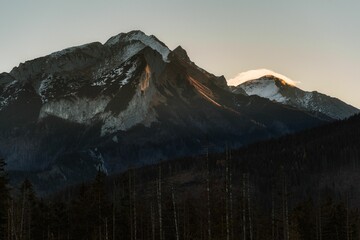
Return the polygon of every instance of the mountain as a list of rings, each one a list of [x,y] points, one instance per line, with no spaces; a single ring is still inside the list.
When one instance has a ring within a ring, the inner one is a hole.
[[[304,91],[291,84],[284,80],[272,75],[267,75],[256,79],[247,81],[233,88],[232,91],[236,93],[244,94],[244,92],[248,95],[256,95],[279,103],[288,105],[311,112],[323,114],[334,119],[343,119],[353,115],[359,113],[359,109],[347,104],[340,100],[315,91],[311,92]]]
[[[108,173],[121,171],[133,166],[145,165],[166,159],[197,154],[201,152],[204,146],[214,146],[217,151],[222,150],[229,141],[235,148],[261,139],[266,139],[316,126],[332,120],[317,116],[316,114],[273,102],[263,98],[232,93],[229,89],[223,76],[218,77],[199,67],[191,61],[184,49],[180,46],[172,51],[162,42],[154,36],[149,36],[140,31],[133,31],[128,33],[122,33],[111,38],[104,44],[97,42],[70,48],[20,64],[9,73],[1,73],[0,78],[0,153],[7,161],[11,176],[14,181],[28,177],[36,180],[42,185],[44,191],[92,177],[99,168]]]

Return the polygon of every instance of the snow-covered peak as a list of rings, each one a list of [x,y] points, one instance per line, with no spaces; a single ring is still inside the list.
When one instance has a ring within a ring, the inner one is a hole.
[[[254,70],[251,70],[244,72],[239,73],[236,77],[233,78],[228,80],[228,84],[231,86],[237,86],[241,84],[250,80],[258,79],[265,76],[273,76],[284,81],[290,85],[296,86],[295,85],[299,82],[296,82],[287,77],[283,75],[268,69],[258,69]]]
[[[350,116],[360,111],[359,110],[345,103],[340,100],[315,91],[311,92],[304,91],[290,84],[286,81],[277,77],[271,75],[267,75],[257,79],[247,81],[239,85],[232,90],[235,93],[239,92],[239,89],[243,90],[248,95],[256,95],[279,103],[288,105],[311,112],[315,112],[323,114],[334,119],[342,119]]]
[[[249,95],[256,95],[261,97],[270,99],[270,100],[282,103],[285,103],[287,100],[287,98],[283,96],[280,92],[280,90],[276,83],[276,81],[280,81],[282,85],[286,85],[286,82],[276,78],[272,76],[266,76],[261,78],[253,80],[248,81],[238,86],[241,88]]]
[[[124,43],[132,41],[139,41],[145,45],[146,46],[148,46],[162,55],[164,61],[168,62],[168,56],[170,52],[169,48],[163,43],[154,36],[153,35],[147,36],[144,32],[140,31],[132,31],[128,33],[121,33],[117,35],[110,38],[105,44],[105,45],[109,46],[113,46],[118,44],[120,43]]]

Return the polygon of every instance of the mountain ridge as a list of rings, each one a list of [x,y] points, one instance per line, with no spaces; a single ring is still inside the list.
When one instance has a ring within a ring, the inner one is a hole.
[[[331,120],[318,117],[310,112],[283,105],[255,96],[248,96],[231,93],[223,76],[216,76],[199,67],[191,61],[184,49],[180,48],[170,51],[154,37],[148,36],[140,31],[115,35],[108,44],[92,43],[65,50],[26,62],[13,69],[9,74],[0,74],[0,152],[7,160],[9,169],[26,177],[31,172],[48,184],[43,186],[43,191],[49,191],[49,187],[65,185],[91,178],[99,167],[109,173],[119,172],[131,166],[147,165],[159,160],[199,154],[205,145],[212,145],[220,152],[228,142],[232,142],[235,148],[255,141],[275,137],[320,125]]]
[[[301,109],[313,112],[318,112],[334,119],[343,119],[351,116],[359,112],[360,110],[336,98],[325,95],[316,91],[304,91],[297,87],[289,83],[284,80],[272,75],[266,75],[257,79],[250,80],[240,84],[231,90],[235,93],[245,93],[248,95],[255,95],[266,98],[272,101],[274,101]]]

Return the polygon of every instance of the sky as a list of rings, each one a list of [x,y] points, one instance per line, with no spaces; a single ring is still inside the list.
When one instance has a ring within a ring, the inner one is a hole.
[[[360,0],[226,0],[115,0],[21,0],[0,0],[0,72],[8,72],[20,63],[69,47],[96,41],[104,42],[113,35],[137,29],[156,36],[172,50],[179,45],[187,50],[189,56],[197,65],[216,75],[223,75],[228,79],[233,79],[241,73],[255,69],[269,69],[290,78],[303,90],[315,90],[341,99],[359,108],[360,106]]]

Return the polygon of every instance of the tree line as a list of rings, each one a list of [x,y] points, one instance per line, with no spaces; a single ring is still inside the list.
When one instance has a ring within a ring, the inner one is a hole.
[[[336,200],[321,191],[300,201],[293,196],[291,176],[280,166],[277,173],[269,182],[265,200],[257,184],[256,176],[249,171],[239,171],[231,151],[227,150],[220,156],[209,156],[208,152],[194,163],[198,166],[191,168],[197,172],[183,171],[184,166],[176,161],[166,162],[144,169],[131,169],[117,177],[107,176],[99,170],[93,181],[73,187],[44,198],[37,196],[30,181],[26,180],[17,188],[10,189],[7,182],[4,159],[0,161],[0,210],[1,230],[0,239],[12,240],[51,239],[92,239],[103,240],[122,239],[137,240],[141,239],[164,240],[182,240],[199,239],[203,240],[220,239],[233,240],[237,239],[250,240],[268,239],[273,240],[294,240],[298,239],[321,240],[351,240],[360,239],[360,216],[359,209],[350,205],[351,194]]]
[[[142,239],[159,240],[239,240],[301,240],[360,240],[360,192],[357,186],[360,169],[360,114],[351,118],[315,129],[269,141],[261,142],[236,150],[210,154],[206,149],[204,156],[189,157],[140,168],[132,168],[121,174],[113,176],[107,176],[99,170],[93,181],[74,186],[45,197],[37,195],[30,180],[25,180],[20,186],[10,188],[6,174],[4,160],[0,159],[0,240],[86,239],[107,240],[123,239],[136,240]]]

